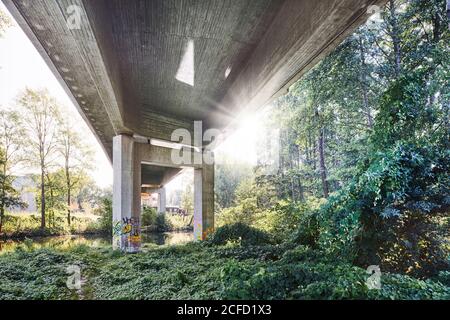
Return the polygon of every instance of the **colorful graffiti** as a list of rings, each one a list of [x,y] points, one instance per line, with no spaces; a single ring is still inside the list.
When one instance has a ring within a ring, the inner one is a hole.
[[[205,227],[202,223],[201,219],[196,219],[194,216],[194,240],[199,241],[206,240],[209,235],[214,232],[214,228],[212,227]]]
[[[138,252],[140,249],[141,241],[140,226],[140,222],[138,218],[130,217],[125,217],[120,220],[114,221],[113,226],[113,247],[116,249],[120,249],[127,252]]]

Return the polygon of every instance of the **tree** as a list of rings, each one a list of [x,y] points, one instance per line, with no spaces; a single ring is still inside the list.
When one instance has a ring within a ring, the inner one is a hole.
[[[51,172],[47,171],[45,175],[45,199],[46,211],[48,219],[48,227],[55,227],[55,214],[57,211],[65,209],[65,188],[64,169],[60,169]]]
[[[74,126],[66,119],[60,121],[59,126],[57,142],[58,146],[58,150],[62,157],[64,162],[63,169],[64,167],[64,173],[67,210],[67,220],[69,227],[71,223],[71,204],[74,193],[74,189],[80,186],[82,179],[86,176],[86,172],[92,165],[93,152],[87,146],[83,144],[80,135],[74,130]]]
[[[78,191],[76,197],[77,198],[78,210],[84,211],[83,203],[86,203],[92,208],[95,210],[99,208],[102,204],[103,198],[107,197],[112,198],[112,189],[110,188],[102,189],[97,186],[95,182],[90,176],[86,175],[87,176],[81,177],[80,182],[77,188]]]
[[[216,199],[219,209],[224,208],[230,207],[233,203],[235,199],[235,193],[236,189],[241,181],[249,178],[252,174],[252,170],[250,165],[236,163],[231,161],[230,159],[226,159],[221,163],[216,165],[215,181],[215,185]]]
[[[59,115],[59,107],[55,99],[50,96],[47,90],[32,90],[27,88],[19,97],[18,102],[22,110],[21,116],[27,132],[28,140],[27,146],[29,165],[38,168],[40,172],[40,199],[41,221],[41,227],[43,230],[46,226],[45,213],[46,215],[46,200],[45,196],[46,186],[46,176],[51,165],[54,164],[57,157],[57,126]]]
[[[366,60],[377,65],[373,69],[381,81],[377,110],[373,127],[365,146],[368,152],[359,160],[353,179],[323,207],[321,243],[327,252],[333,252],[342,257],[350,257],[356,264],[364,266],[378,263],[384,271],[401,272],[420,277],[434,276],[441,270],[448,270],[448,249],[445,244],[449,236],[448,222],[450,198],[449,181],[449,111],[448,48],[449,32],[445,27],[448,23],[445,18],[445,2],[441,0],[421,1],[390,1],[386,10],[383,14],[384,20],[380,27],[371,38],[376,40],[368,50],[371,58]]]
[[[20,154],[20,150],[24,143],[23,139],[24,135],[20,118],[17,112],[9,110],[1,110],[0,113],[0,233],[2,228],[5,211],[5,208],[14,205],[21,205],[17,193],[12,186],[12,183],[14,179],[13,172],[13,168],[17,166],[22,159],[22,155]]]
[[[181,208],[186,209],[188,214],[193,214],[194,208],[193,198],[194,198],[193,190],[191,184],[187,184],[184,191],[183,192],[181,198]]]
[[[23,207],[25,205],[21,200],[16,190],[13,188],[12,183],[11,176],[8,176],[0,172],[0,201],[2,208],[0,212],[0,234],[1,234],[4,222],[5,212],[4,208],[8,207],[19,206]],[[0,148],[0,166],[4,167],[4,159],[3,152]]]

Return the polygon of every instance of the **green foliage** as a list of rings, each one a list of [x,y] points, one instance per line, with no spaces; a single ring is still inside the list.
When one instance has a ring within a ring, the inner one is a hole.
[[[0,299],[4,300],[9,299],[70,299],[75,297],[66,285],[67,274],[64,269],[69,263],[69,259],[66,255],[49,250],[42,249],[34,251],[20,250],[12,255],[7,254],[0,257]]]
[[[252,225],[255,221],[256,212],[258,211],[257,198],[257,189],[256,185],[252,179],[247,179],[242,181],[238,186],[235,192],[235,206],[223,209],[218,213],[217,218],[217,225],[220,226],[227,224],[231,224],[240,222],[245,224]]]
[[[193,214],[194,212],[194,202],[193,204],[194,199],[194,195],[193,190],[191,186],[191,183],[188,183],[186,187],[181,196],[181,200],[180,202],[181,208],[186,209],[188,214]]]
[[[238,163],[234,163],[231,159],[226,159],[226,158],[222,160],[223,164],[217,164],[215,167],[215,187],[216,199],[218,208],[227,208],[233,206],[236,199],[236,190],[239,186],[241,182],[250,178],[251,176],[251,167],[248,165]]]
[[[170,231],[173,230],[173,226],[170,220],[166,214],[164,213],[158,213],[156,217],[156,219],[155,223],[157,231],[162,232]]]
[[[448,299],[450,295],[449,288],[437,282],[418,280],[407,276],[383,274],[381,280],[381,290],[370,290],[366,284],[368,276],[365,270],[348,264],[337,263],[305,262],[290,263],[282,260],[266,265],[250,261],[246,263],[238,262],[232,260],[223,267],[221,272],[222,288],[222,296],[228,299],[412,299]]]
[[[323,211],[324,231],[321,236],[322,246],[362,265],[380,264],[386,269],[397,272],[405,272],[418,276],[431,276],[448,267],[447,257],[450,252],[442,245],[450,233],[439,226],[449,213],[450,179],[450,168],[448,142],[448,135],[445,128],[437,126],[430,130],[441,112],[422,102],[426,86],[423,80],[424,74],[420,71],[394,81],[383,97],[375,128],[370,140],[371,154],[362,163],[352,182],[335,197],[331,198]]]
[[[202,299],[449,299],[450,288],[439,282],[428,280],[418,280],[407,276],[384,273],[381,276],[381,290],[369,290],[366,283],[369,276],[365,270],[345,263],[327,263],[317,258],[312,250],[302,247],[291,250],[287,247],[271,246],[256,247],[252,246],[235,248],[227,247],[209,247],[198,244],[190,244],[180,246],[156,248],[137,255],[127,255],[104,248],[89,248],[83,246],[61,251],[46,249],[29,250],[22,249],[10,254],[0,255],[0,299]],[[68,290],[66,286],[67,274],[64,269],[72,263],[81,266],[82,276],[86,281],[80,292]]]
[[[142,218],[141,225],[144,227],[151,227],[147,230],[151,231],[164,232],[172,231],[187,230],[192,229],[192,227],[188,225],[192,218],[192,216],[186,216],[186,217],[166,212],[167,213],[157,213],[156,208],[144,207],[142,211]]]
[[[372,28],[362,27],[289,89],[289,93],[275,101],[277,109],[269,115],[268,127],[280,129],[280,168],[275,174],[261,176],[242,178],[234,167],[218,167],[216,186],[218,190],[218,228],[205,243],[150,249],[142,254],[126,255],[105,249],[80,248],[63,253],[51,251],[33,250],[26,246],[14,253],[0,256],[0,298],[53,298],[79,297],[65,290],[60,266],[78,260],[86,269],[89,297],[104,299],[450,299],[449,278],[449,223],[450,187],[448,49],[449,33],[443,0],[418,1],[398,0],[389,2],[388,10],[382,12],[383,21]],[[144,210],[143,223],[164,231],[176,228],[174,217]],[[379,265],[381,269],[381,290],[368,289],[366,282],[369,276],[365,269],[369,265]],[[104,204],[102,223],[106,231],[111,232],[111,201]],[[192,190],[188,188],[183,196],[184,208],[192,209]],[[52,274],[45,274],[36,269],[42,265]]]
[[[249,226],[243,223],[236,223],[234,224],[226,225],[219,228],[209,237],[208,242],[214,245],[223,245],[229,243],[237,243],[241,245],[261,245],[271,243],[272,241],[271,237],[267,233]]]
[[[105,197],[102,199],[101,206],[98,208],[97,213],[100,213],[99,226],[99,230],[104,233],[109,234],[113,233],[112,232],[113,222],[112,203],[112,199],[108,197]]]
[[[318,229],[317,224],[314,220],[314,214],[319,208],[321,201],[310,197],[307,201],[297,202],[282,200],[277,203],[274,207],[260,212],[257,216],[254,226],[273,235],[278,242],[292,239],[292,235],[296,233],[294,237],[310,243],[314,242],[313,238],[317,238]]]
[[[52,218],[52,225],[43,230],[40,227],[40,216],[24,212],[18,213],[6,213],[4,217],[4,224],[3,229],[5,238],[43,237],[41,236],[76,234],[86,234],[102,232],[101,226],[101,221],[96,221],[94,217],[90,216],[76,215],[72,216],[72,222],[70,228],[67,224],[66,211],[55,211]],[[112,229],[108,229],[109,233]]]
[[[380,263],[389,270],[429,276],[448,266],[446,262],[449,251],[444,249],[443,244],[448,236],[448,230],[440,227],[443,218],[448,216],[449,205],[447,201],[449,194],[449,160],[448,153],[429,145],[422,147],[398,143],[382,152],[377,152],[361,170],[351,185],[329,201],[322,213],[324,231],[321,236],[321,245],[331,251],[335,250],[337,255],[345,255],[363,265]]]
[[[150,207],[144,206],[142,210],[142,216],[141,225],[144,226],[151,226],[156,224],[157,218],[157,213],[155,209]]]

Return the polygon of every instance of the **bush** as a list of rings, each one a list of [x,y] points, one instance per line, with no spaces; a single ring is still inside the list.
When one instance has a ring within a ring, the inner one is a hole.
[[[289,263],[283,259],[268,266],[261,263],[231,261],[224,265],[221,272],[222,288],[222,299],[259,299],[263,300],[278,299],[404,299],[408,300],[429,299],[450,299],[450,289],[438,282],[424,281],[401,275],[381,274],[381,289],[369,289],[366,283],[369,276],[364,269],[343,263],[334,264],[317,262]]]
[[[104,233],[111,233],[112,231],[113,218],[112,207],[112,199],[106,197],[102,199],[102,201],[101,205],[99,209],[101,217],[99,220],[99,230]]]
[[[142,226],[149,226],[156,225],[157,217],[157,213],[155,209],[150,207],[144,206],[142,212]]]
[[[287,239],[294,231],[298,226],[301,220],[301,217],[307,209],[306,203],[295,203],[290,201],[282,200],[276,204],[273,208],[263,211],[257,215],[256,221],[253,225],[256,227],[271,234],[280,242]]]
[[[449,287],[450,287],[450,271],[441,271],[435,279],[436,280]]]
[[[164,232],[171,231],[173,230],[173,226],[171,222],[168,218],[165,213],[158,213],[156,217],[155,225],[158,232]]]
[[[106,248],[91,248],[84,246],[68,248],[64,250],[42,249],[29,250],[24,247],[12,253],[0,255],[0,299],[206,299],[450,299],[450,288],[441,282],[419,280],[408,276],[385,273],[381,273],[381,289],[370,290],[366,284],[369,275],[365,269],[323,258],[320,252],[304,246],[293,248],[292,244],[255,246],[206,246],[200,243],[193,243],[185,245],[151,248],[140,254],[129,255]],[[65,267],[72,264],[80,265],[83,277],[87,277],[88,281],[82,288],[81,292],[68,290],[66,285],[67,275]],[[442,273],[442,278],[449,276]]]
[[[449,170],[450,166],[448,153],[432,146],[420,146],[398,142],[385,150],[377,152],[362,165],[354,180],[344,189],[329,199],[320,212],[320,246],[336,256],[345,257],[359,265],[379,265],[385,270],[398,273],[405,273],[419,277],[428,277],[437,275],[439,271],[450,268],[447,259],[449,252],[445,239],[449,237],[449,230],[445,227],[445,219],[448,219],[450,200],[449,191]]]
[[[208,243],[215,245],[224,245],[230,242],[238,243],[245,246],[248,245],[260,245],[269,244],[273,242],[269,234],[265,232],[249,226],[245,224],[241,223],[236,223],[234,224],[226,225],[218,228],[208,239]]]

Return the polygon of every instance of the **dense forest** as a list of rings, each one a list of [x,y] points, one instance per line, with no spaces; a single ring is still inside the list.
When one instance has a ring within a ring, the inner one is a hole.
[[[258,174],[258,167],[252,178],[231,185],[228,194],[234,194],[234,206],[220,211],[219,220],[227,222],[247,222],[255,226],[265,225],[267,229],[281,229],[280,221],[271,222],[268,216],[281,219],[279,211],[284,211],[286,233],[296,232],[300,242],[350,260],[360,266],[380,265],[383,270],[423,276],[435,275],[441,270],[448,269],[449,211],[450,198],[449,188],[449,23],[446,16],[445,1],[396,1],[390,0],[377,21],[370,21],[351,35],[333,52],[289,89],[289,93],[276,100],[265,122],[267,131],[280,130],[280,151],[278,171],[273,175]],[[227,206],[223,194],[219,199],[219,207]],[[278,207],[278,215],[272,215],[267,208]],[[218,177],[220,184],[225,185],[222,181],[226,177]],[[299,211],[309,212],[299,216]]]

